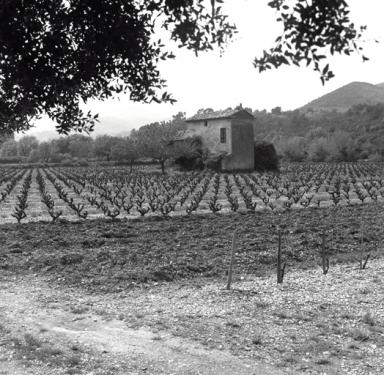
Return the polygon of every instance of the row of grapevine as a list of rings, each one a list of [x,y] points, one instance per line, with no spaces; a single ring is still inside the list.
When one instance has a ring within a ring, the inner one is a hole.
[[[384,167],[380,164],[361,162],[338,164],[288,164],[283,166],[281,173],[244,173],[222,174],[207,172],[178,173],[166,175],[147,172],[144,168],[137,168],[131,172],[126,167],[62,168],[44,168],[32,170],[25,170],[14,168],[3,168],[0,179],[0,198],[1,220],[6,221],[39,220],[43,219],[55,221],[59,218],[80,219],[101,217],[116,218],[157,215],[163,216],[182,215],[190,215],[194,213],[252,211],[270,210],[274,211],[313,207],[333,207],[380,201],[384,200]]]

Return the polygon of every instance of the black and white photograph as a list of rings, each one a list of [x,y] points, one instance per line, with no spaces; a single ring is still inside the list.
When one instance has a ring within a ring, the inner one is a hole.
[[[0,0],[0,375],[384,375],[384,0]]]

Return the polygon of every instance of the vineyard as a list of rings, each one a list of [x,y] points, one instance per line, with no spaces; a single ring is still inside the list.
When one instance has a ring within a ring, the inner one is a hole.
[[[199,345],[206,359],[219,352],[230,355],[237,367],[229,374],[238,373],[238,360],[271,365],[282,373],[322,374],[326,373],[383,374],[383,297],[384,263],[382,255],[384,211],[384,167],[380,164],[361,162],[340,164],[288,164],[283,166],[280,174],[264,173],[237,174],[195,173],[171,173],[163,175],[147,167],[137,167],[132,172],[126,167],[2,169],[0,180],[1,249],[0,254],[2,315],[0,353],[0,370],[19,365],[18,358],[37,368],[36,374],[92,373],[100,364],[121,363],[121,358],[126,358],[130,366],[146,369],[139,372],[125,368],[115,374],[137,373],[176,374],[174,366],[166,371],[148,366],[157,366],[152,357],[143,365],[134,363],[135,357],[130,350],[133,338],[134,350],[158,350],[162,353],[169,340],[181,340],[184,352],[169,350],[166,363],[173,365],[181,358],[184,365],[192,347]],[[126,352],[121,352],[121,338],[126,337]],[[115,220],[139,217],[145,220]]]
[[[69,220],[88,219],[104,217],[112,219],[151,216],[191,215],[195,213],[209,213],[245,211],[249,212],[267,210],[275,212],[310,207],[334,207],[380,201],[384,201],[384,167],[380,164],[362,162],[339,164],[290,164],[283,166],[280,174],[267,173],[231,174],[221,174],[208,172],[177,173],[166,175],[158,174],[139,167],[131,171],[124,167],[45,168],[35,169],[2,168],[0,182],[0,219],[2,223],[23,222],[45,220],[55,221],[60,218]]]

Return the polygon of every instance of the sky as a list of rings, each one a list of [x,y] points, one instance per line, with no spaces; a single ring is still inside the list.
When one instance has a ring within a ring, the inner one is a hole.
[[[331,57],[330,64],[336,77],[323,86],[317,73],[310,68],[286,67],[276,70],[260,73],[253,67],[252,62],[255,56],[260,56],[263,50],[273,46],[273,42],[281,32],[281,25],[275,21],[276,13],[266,5],[270,0],[224,0],[223,10],[236,25],[239,32],[222,55],[217,51],[200,54],[197,58],[190,50],[178,49],[171,43],[166,45],[175,52],[176,59],[163,62],[160,66],[161,75],[168,83],[167,91],[172,93],[177,100],[176,104],[143,104],[131,102],[128,96],[122,96],[102,102],[90,101],[87,105],[87,109],[99,114],[100,122],[96,126],[95,134],[126,134],[131,130],[151,122],[167,120],[180,111],[186,112],[187,116],[192,116],[199,108],[212,108],[216,110],[241,105],[255,109],[271,109],[279,105],[284,110],[292,110],[309,102],[314,99],[353,81],[362,81],[375,84],[384,82],[384,24],[382,19],[384,12],[384,0],[348,0],[351,10],[351,18],[356,25],[367,25],[368,29],[364,36],[364,54],[371,59],[363,64],[361,57],[355,55],[351,57]],[[35,135],[41,141],[55,136],[54,123],[45,117],[35,123],[35,127],[24,134]]]

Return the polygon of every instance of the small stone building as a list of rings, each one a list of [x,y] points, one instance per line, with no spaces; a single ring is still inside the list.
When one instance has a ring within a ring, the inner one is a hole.
[[[224,155],[221,161],[221,167],[222,171],[246,171],[254,169],[254,135],[253,126],[254,116],[246,110],[240,107],[221,111],[207,111],[197,114],[186,120],[187,128],[185,135],[190,136],[199,136],[202,140],[203,145],[207,148],[212,155]]]

